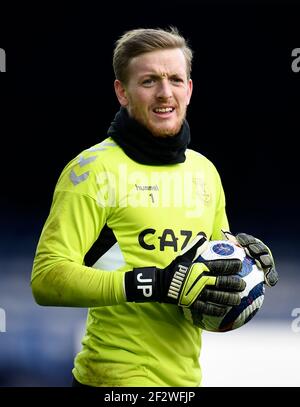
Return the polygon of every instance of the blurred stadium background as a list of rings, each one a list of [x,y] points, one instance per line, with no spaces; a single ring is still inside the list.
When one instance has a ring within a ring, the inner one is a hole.
[[[299,132],[299,112],[300,74],[291,72],[291,50],[300,46],[298,24],[299,8],[291,2],[261,2],[258,6],[247,2],[174,0],[171,7],[166,3],[141,11],[137,2],[122,2],[116,9],[116,1],[106,6],[105,12],[100,5],[87,6],[82,2],[74,2],[72,6],[41,3],[33,6],[29,1],[16,10],[0,10],[0,46],[7,51],[7,76],[1,78],[1,138],[9,144],[2,154],[0,217],[1,224],[0,249],[0,386],[70,386],[74,354],[79,348],[87,310],[49,307],[40,307],[34,303],[30,288],[30,275],[35,248],[50,205],[54,185],[64,165],[79,151],[102,140],[118,106],[113,93],[111,60],[113,43],[121,33],[130,28],[176,25],[190,40],[195,52],[193,75],[194,93],[189,113],[193,139],[191,147],[200,151],[214,162],[222,177],[227,197],[228,213],[233,233],[243,231],[254,234],[269,244],[273,251],[281,279],[275,289],[267,290],[263,307],[253,321],[239,330],[224,334],[204,333],[201,359],[204,386],[300,386],[300,321],[296,320],[300,313],[299,243],[298,154],[294,139]]]

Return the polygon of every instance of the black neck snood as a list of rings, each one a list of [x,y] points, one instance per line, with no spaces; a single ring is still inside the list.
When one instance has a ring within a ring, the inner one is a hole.
[[[108,134],[124,151],[130,158],[139,163],[149,165],[154,165],[175,164],[185,162],[185,151],[190,141],[190,131],[188,123],[185,119],[179,133],[171,137],[156,137],[151,134],[149,130],[134,119],[129,116],[127,110],[122,107],[116,115],[108,130]]]

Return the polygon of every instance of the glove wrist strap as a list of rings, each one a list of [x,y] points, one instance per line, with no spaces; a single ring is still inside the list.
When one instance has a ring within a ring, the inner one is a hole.
[[[156,267],[143,267],[139,268],[135,268],[131,271],[125,273],[125,289],[127,301],[132,302],[151,302],[160,300],[158,285],[158,271]]]

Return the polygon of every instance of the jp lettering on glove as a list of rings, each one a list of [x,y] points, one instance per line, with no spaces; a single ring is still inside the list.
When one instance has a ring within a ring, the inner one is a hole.
[[[279,279],[278,274],[275,267],[275,263],[270,249],[260,240],[256,238],[251,235],[244,233],[239,233],[235,235],[228,231],[222,231],[226,239],[230,240],[244,248],[246,254],[254,259],[258,267],[264,271],[265,279],[265,283],[270,287],[275,286]]]
[[[240,270],[242,266],[241,260],[236,258],[219,259],[215,260],[211,259],[207,261],[197,262],[197,258],[205,251],[208,242],[204,235],[200,234],[164,269],[160,269],[156,267],[146,267],[136,268],[131,271],[125,273],[125,278],[124,282],[127,301],[140,302],[148,302],[155,301],[165,303],[175,304],[184,307],[195,307],[205,314],[220,316],[224,314],[228,305],[236,305],[240,303],[240,299],[239,292],[244,290],[245,283],[237,274]]]

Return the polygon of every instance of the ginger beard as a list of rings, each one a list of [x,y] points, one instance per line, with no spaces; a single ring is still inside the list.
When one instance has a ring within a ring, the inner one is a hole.
[[[186,116],[187,106],[181,107],[171,107],[163,107],[161,106],[166,104],[155,103],[155,106],[151,107],[147,110],[142,107],[137,103],[136,103],[128,97],[129,102],[129,106],[127,107],[129,115],[136,120],[150,131],[153,136],[160,137],[170,137],[178,134],[182,126],[184,120]]]

